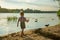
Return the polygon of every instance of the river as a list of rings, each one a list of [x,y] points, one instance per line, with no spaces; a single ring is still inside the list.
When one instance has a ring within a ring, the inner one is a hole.
[[[44,28],[46,24],[49,24],[49,26],[53,26],[59,24],[59,20],[57,14],[58,13],[25,13],[25,17],[30,20],[29,21],[28,24],[26,21],[26,29],[25,30],[35,29],[40,28]],[[21,31],[20,25],[18,28],[17,25],[17,19],[15,20],[9,20],[9,22],[7,18],[10,17],[15,17],[19,18],[20,17],[19,13],[0,13],[0,36],[3,35],[4,35],[16,32]],[[36,21],[37,18],[37,23]]]

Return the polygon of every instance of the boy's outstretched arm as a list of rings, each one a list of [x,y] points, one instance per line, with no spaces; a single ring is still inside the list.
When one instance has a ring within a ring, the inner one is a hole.
[[[17,26],[18,28],[19,23],[19,19],[18,18]]]

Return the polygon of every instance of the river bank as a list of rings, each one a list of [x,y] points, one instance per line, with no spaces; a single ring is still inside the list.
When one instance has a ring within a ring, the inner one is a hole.
[[[23,37],[21,37],[21,32],[14,33],[6,35],[7,36],[3,36],[1,37],[0,35],[0,40],[57,40],[55,39],[60,40],[60,24],[53,26],[49,27],[51,26],[43,28],[42,28],[31,30],[25,31],[24,34],[25,32],[25,36]]]

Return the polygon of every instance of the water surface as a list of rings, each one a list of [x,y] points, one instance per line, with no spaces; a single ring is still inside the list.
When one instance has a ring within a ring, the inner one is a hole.
[[[30,20],[28,21],[30,22],[26,23],[26,29],[25,30],[33,29],[40,28],[44,28],[46,24],[49,24],[51,26],[57,25],[59,22],[59,21],[58,17],[56,13],[25,13],[25,17]],[[0,35],[3,35],[16,32],[21,31],[20,25],[19,27],[15,26],[17,25],[17,20],[9,20],[9,22],[7,18],[10,17],[15,17],[19,18],[20,14],[19,16],[19,13],[0,13]],[[39,21],[35,22],[37,18],[37,20]]]

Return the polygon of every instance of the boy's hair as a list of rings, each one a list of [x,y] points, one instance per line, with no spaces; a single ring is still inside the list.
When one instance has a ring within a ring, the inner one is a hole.
[[[22,12],[21,10],[20,15],[22,15],[23,17],[24,14],[23,10]]]

